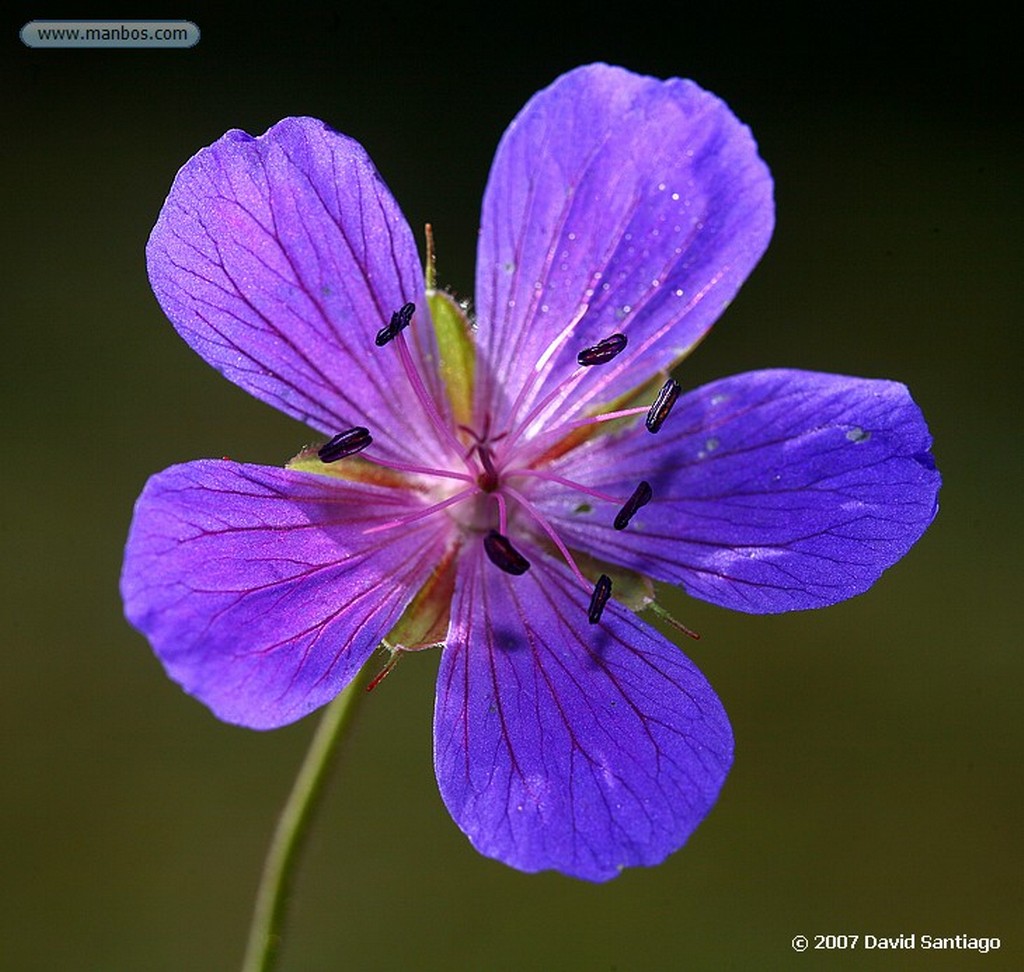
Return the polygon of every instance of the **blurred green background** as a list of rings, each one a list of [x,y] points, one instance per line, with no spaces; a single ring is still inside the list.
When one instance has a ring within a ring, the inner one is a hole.
[[[307,440],[306,431],[223,381],[178,339],[148,290],[143,246],[177,167],[232,126],[258,134],[287,114],[312,114],[364,142],[414,227],[433,221],[443,281],[470,296],[479,203],[492,152],[505,125],[532,93],[574,65],[602,58],[654,76],[688,75],[725,98],[753,129],[777,182],[778,230],[767,256],[719,325],[678,376],[687,385],[758,367],[791,366],[905,380],[929,418],[945,483],[939,519],[911,554],[865,596],[823,612],[767,618],[739,616],[678,596],[670,606],[704,638],[686,647],[721,694],[735,726],[738,760],[718,806],[685,848],[658,869],[630,871],[605,887],[517,873],[477,856],[445,813],[432,778],[430,729],[436,654],[409,658],[367,702],[325,801],[298,875],[281,969],[517,969],[1024,968],[1022,940],[1021,511],[1021,96],[1008,31],[977,5],[963,22],[874,16],[866,7],[796,6],[757,15],[628,3],[584,19],[517,7],[299,8],[211,17],[192,7],[159,12],[196,20],[203,38],[192,51],[27,51],[16,38],[22,22],[53,13],[27,6],[9,21],[2,61],[3,310],[2,655],[0,842],[0,970],[222,970],[239,963],[255,885],[270,831],[313,728],[312,720],[266,735],[222,725],[170,682],[121,614],[116,578],[133,502],[148,475],[179,460],[222,455],[279,465]],[[988,954],[791,952],[790,939],[799,933],[1000,935],[1003,950]]]

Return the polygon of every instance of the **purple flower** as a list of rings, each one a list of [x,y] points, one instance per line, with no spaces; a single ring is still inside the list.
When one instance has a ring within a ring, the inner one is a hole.
[[[161,306],[188,344],[233,382],[325,436],[282,470],[217,459],[177,465],[151,478],[136,505],[121,583],[128,617],[148,638],[171,677],[225,721],[266,729],[298,719],[335,697],[385,639],[397,651],[443,643],[435,709],[435,762],[440,794],[478,851],[525,871],[552,869],[590,880],[608,880],[626,866],[657,864],[682,844],[714,804],[732,761],[732,733],[720,701],[694,664],[633,612],[651,604],[654,578],[728,608],[758,613],[821,607],[863,592],[918,539],[935,515],[938,484],[924,420],[902,384],[789,370],[753,371],[683,393],[666,375],[704,336],[764,252],[773,228],[772,182],[749,132],[718,99],[685,80],[661,81],[596,64],[570,72],[531,100],[501,140],[484,198],[474,322],[423,273],[410,227],[361,146],[310,118],[287,118],[258,139],[234,130],[190,160],[178,174],[148,245],[149,274]]]

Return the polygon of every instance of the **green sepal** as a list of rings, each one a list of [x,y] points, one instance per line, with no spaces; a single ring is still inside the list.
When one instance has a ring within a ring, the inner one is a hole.
[[[440,372],[452,409],[452,413],[457,424],[469,425],[472,421],[473,389],[476,355],[472,326],[466,316],[464,308],[445,292],[434,290],[426,292],[434,328],[440,360]]]
[[[303,448],[299,453],[286,463],[286,469],[330,477],[351,482],[365,482],[385,487],[408,489],[412,488],[408,479],[399,472],[371,463],[357,455],[350,456],[332,463],[325,463],[320,460],[317,446],[310,445]]]
[[[607,575],[612,582],[612,598],[635,613],[642,611],[651,606],[655,599],[655,589],[653,581],[646,576],[622,567],[609,564],[597,558],[574,551],[573,555],[582,573],[596,582],[601,573]]]
[[[450,611],[454,589],[457,546],[446,553],[423,586],[408,605],[398,621],[385,638],[384,643],[389,649],[410,651],[438,646],[444,642],[450,623]]]

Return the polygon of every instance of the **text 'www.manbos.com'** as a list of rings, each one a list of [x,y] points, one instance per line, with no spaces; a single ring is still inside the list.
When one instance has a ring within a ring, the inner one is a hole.
[[[196,45],[200,38],[200,30],[194,22],[182,20],[163,21],[153,20],[101,21],[33,20],[21,27],[20,36],[23,43],[30,48],[187,48]]]

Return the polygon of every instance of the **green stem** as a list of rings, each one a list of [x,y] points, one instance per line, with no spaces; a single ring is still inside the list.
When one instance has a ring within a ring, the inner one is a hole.
[[[242,972],[270,972],[276,962],[290,883],[313,812],[322,794],[332,756],[352,721],[359,699],[366,694],[361,676],[357,676],[349,685],[325,710],[280,817],[264,864],[252,919]]]

